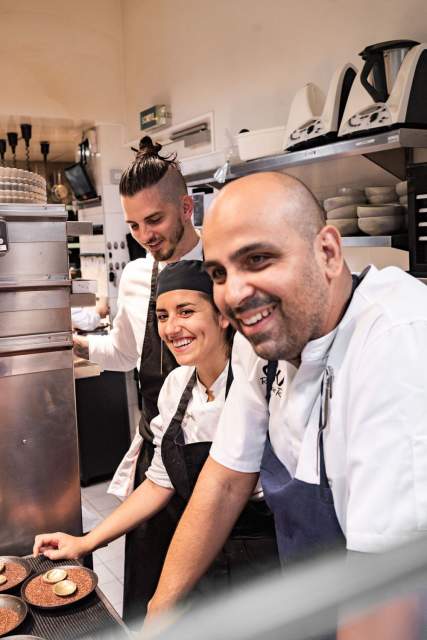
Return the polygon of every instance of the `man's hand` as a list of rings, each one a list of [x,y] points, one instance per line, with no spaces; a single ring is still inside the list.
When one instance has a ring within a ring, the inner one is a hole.
[[[180,521],[168,551],[157,589],[149,605],[147,619],[152,618],[176,605],[179,600],[190,591],[209,567],[225,543],[233,526],[253,491],[258,477],[258,473],[241,473],[227,468],[208,457],[200,475],[188,505]]]
[[[79,335],[73,334],[73,350],[76,356],[89,360],[89,343],[87,338]]]
[[[107,298],[104,297],[97,300],[96,305],[96,311],[99,315],[101,318],[105,318],[106,316],[109,312],[110,311]]]

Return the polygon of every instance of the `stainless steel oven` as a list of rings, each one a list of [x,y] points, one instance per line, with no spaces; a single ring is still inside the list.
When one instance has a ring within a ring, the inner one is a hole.
[[[0,255],[0,519],[0,554],[22,554],[30,552],[35,534],[44,531],[62,530],[77,534],[81,532],[81,514],[71,328],[70,305],[71,284],[68,275],[66,213],[64,206],[14,205],[0,205],[0,216],[6,228],[8,251]]]

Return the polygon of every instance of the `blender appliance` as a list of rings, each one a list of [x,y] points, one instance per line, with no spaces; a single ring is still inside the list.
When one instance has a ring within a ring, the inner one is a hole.
[[[353,83],[339,130],[339,137],[349,137],[363,135],[367,132],[404,127],[419,128],[427,128],[427,44],[420,44],[411,40],[395,40],[367,46],[360,54],[365,62],[363,67]]]

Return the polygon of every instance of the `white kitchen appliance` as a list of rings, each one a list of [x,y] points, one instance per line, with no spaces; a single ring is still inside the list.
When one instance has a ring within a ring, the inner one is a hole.
[[[316,85],[310,83],[301,89],[296,95],[292,103],[285,136],[284,149],[293,150],[310,147],[330,142],[336,139],[341,120],[351,88],[357,72],[354,66],[348,63],[335,70],[330,83],[326,99]]]
[[[268,156],[278,154],[283,151],[283,137],[285,130],[285,126],[276,126],[276,127],[254,130],[250,131],[246,129],[241,130],[237,137],[237,143],[240,159],[245,161]]]
[[[422,44],[409,40],[397,40],[377,44],[366,47],[359,55],[366,62],[353,83],[339,132],[339,138],[365,134],[369,131],[381,129],[402,127],[427,128],[427,44]]]
[[[299,132],[311,127],[320,118],[325,102],[325,96],[319,87],[313,83],[308,83],[299,90],[294,97],[291,106],[285,132],[284,145],[284,149],[290,149],[299,143]]]

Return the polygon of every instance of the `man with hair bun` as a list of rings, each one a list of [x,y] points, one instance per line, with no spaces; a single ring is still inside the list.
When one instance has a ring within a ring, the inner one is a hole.
[[[145,136],[141,141],[135,158],[122,175],[119,187],[125,218],[133,237],[147,252],[147,257],[130,262],[123,271],[119,288],[118,309],[113,328],[108,336],[75,336],[75,350],[78,355],[89,359],[107,370],[118,371],[131,371],[140,360],[140,378],[143,407],[139,429],[129,451],[116,473],[109,491],[123,498],[130,489],[140,485],[152,460],[154,449],[150,422],[157,414],[157,399],[164,380],[177,364],[172,354],[166,349],[162,351],[156,323],[155,298],[158,272],[168,263],[183,259],[198,260],[202,259],[202,242],[192,223],[193,203],[174,155],[166,157],[160,156],[161,144],[154,144],[149,136]],[[174,522],[174,499],[168,507],[149,522],[138,527],[126,536],[125,572],[123,616],[127,622],[141,615],[155,588]]]

